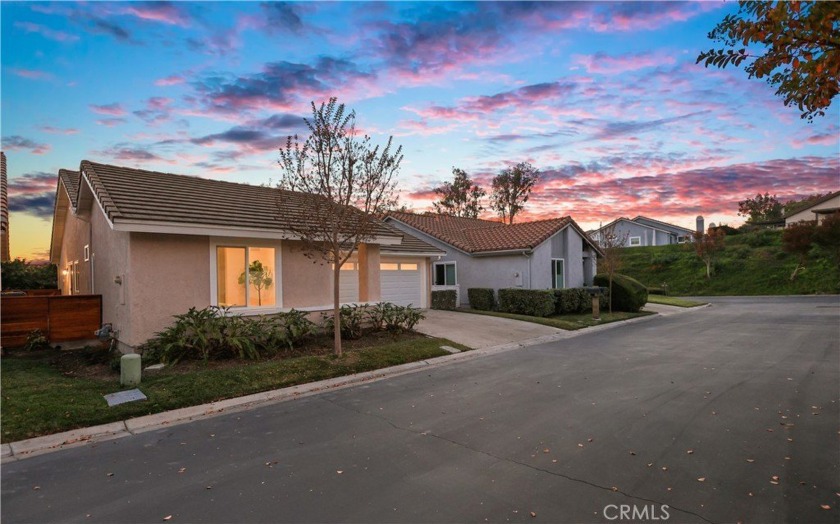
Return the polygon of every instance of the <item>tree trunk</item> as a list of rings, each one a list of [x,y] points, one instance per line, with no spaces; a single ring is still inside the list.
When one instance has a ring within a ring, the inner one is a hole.
[[[334,315],[334,349],[337,356],[342,356],[341,333],[340,304],[340,268],[337,261],[334,264],[334,291],[333,295],[334,301],[334,307],[333,311]]]
[[[797,263],[797,265],[790,277],[790,281],[794,281],[800,269],[804,267],[801,263]]]
[[[710,279],[711,277],[711,271],[710,273],[711,265],[711,260],[706,260],[706,275],[707,279]]]
[[[609,313],[612,314],[613,290],[613,284],[612,286],[613,281],[612,274],[610,274],[609,277],[609,297],[608,299]]]

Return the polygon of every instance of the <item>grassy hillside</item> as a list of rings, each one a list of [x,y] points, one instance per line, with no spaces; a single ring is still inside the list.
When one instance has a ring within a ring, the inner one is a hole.
[[[720,254],[714,265],[714,273],[709,281],[705,277],[705,267],[690,245],[675,245],[651,247],[629,248],[623,251],[623,267],[620,272],[636,279],[649,287],[661,287],[666,283],[670,295],[770,295],[836,293],[840,292],[840,269],[825,255],[813,250],[810,262],[799,273],[795,281],[790,282],[790,276],[796,265],[796,259],[781,249],[781,230],[763,230],[754,232],[727,236],[724,252]]]

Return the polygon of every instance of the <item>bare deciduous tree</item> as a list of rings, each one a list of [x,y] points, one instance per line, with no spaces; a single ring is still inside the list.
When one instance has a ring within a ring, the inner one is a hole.
[[[312,117],[304,119],[311,134],[302,141],[296,136],[289,136],[285,148],[281,148],[279,162],[283,173],[279,183],[280,190],[279,203],[284,215],[290,216],[288,229],[301,240],[308,257],[333,265],[334,341],[336,355],[341,355],[340,289],[340,269],[362,243],[370,241],[381,227],[381,223],[376,217],[395,205],[395,177],[403,158],[401,145],[392,152],[392,136],[383,148],[373,145],[369,136],[361,136],[355,127],[355,111],[347,112],[344,105],[333,98],[317,107],[312,103]],[[303,193],[295,195],[285,191]]]
[[[603,268],[609,282],[609,313],[612,313],[613,281],[614,275],[621,269],[622,263],[622,251],[627,242],[628,237],[628,233],[617,233],[615,223],[604,228],[599,232],[598,243],[601,249],[603,256],[599,262],[599,266]]]
[[[708,233],[698,232],[694,234],[693,248],[698,257],[704,262],[706,269],[706,278],[710,280],[712,272],[712,266],[717,255],[724,250],[724,239],[726,235],[725,231],[720,228],[709,228]]]

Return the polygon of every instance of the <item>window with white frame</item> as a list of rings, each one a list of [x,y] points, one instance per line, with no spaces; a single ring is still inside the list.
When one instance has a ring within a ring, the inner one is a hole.
[[[224,307],[266,307],[275,306],[276,302],[275,247],[225,246],[216,246],[217,305]]]
[[[564,261],[563,259],[552,259],[551,262],[552,281],[551,279],[553,289],[560,289],[565,288]]]
[[[89,245],[85,245],[84,248],[83,253],[84,251],[84,261],[89,261],[90,259],[90,250]]]
[[[629,237],[629,245],[632,246],[640,246],[641,244],[641,237],[637,236],[633,237]]]
[[[434,264],[434,285],[439,286],[452,286],[457,285],[456,265],[455,262],[439,262]]]
[[[74,261],[72,264],[72,294],[80,294],[79,283],[79,276],[80,272],[79,265],[79,261]]]
[[[688,239],[688,237],[686,236],[677,236],[677,242],[678,244],[682,244],[686,242]]]

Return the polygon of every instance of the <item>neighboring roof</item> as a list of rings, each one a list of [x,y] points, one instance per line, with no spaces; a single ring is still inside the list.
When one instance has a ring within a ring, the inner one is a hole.
[[[322,205],[317,196],[270,187],[248,185],[97,163],[82,160],[80,170],[89,183],[109,221],[117,228],[121,225],[128,230],[153,230],[154,226],[172,228],[201,226],[218,229],[272,232],[277,231],[289,231],[293,224],[304,223],[312,217],[312,210]],[[397,243],[402,234],[380,222],[372,233],[380,240],[384,238]],[[149,229],[139,229],[142,225]]]
[[[380,253],[384,255],[406,255],[429,256],[445,256],[446,252],[419,239],[386,223],[387,227],[394,230],[395,234],[403,235],[402,242],[397,245],[384,245],[380,246]]]
[[[685,228],[668,223],[646,217],[640,215],[632,219],[625,217],[620,217],[597,229],[589,231],[590,234],[604,230],[621,221],[629,222],[652,229],[659,229],[656,227],[640,222],[639,219],[649,221],[664,226],[684,231],[690,233],[694,233],[693,230]]]
[[[681,230],[689,233],[693,233],[694,231],[690,229],[679,226],[640,215],[632,219],[631,221],[638,223],[639,219],[648,221],[668,227],[675,229]]]
[[[597,250],[598,248],[569,216],[508,225],[500,222],[435,214],[420,214],[400,212],[390,212],[388,216],[465,252],[473,254],[533,249],[559,231],[570,225]]]
[[[65,169],[59,169],[59,178],[64,185],[67,191],[71,203],[75,208],[77,205],[78,195],[80,179],[79,172]]]
[[[795,210],[783,216],[785,219],[796,214],[809,210],[815,207],[840,195],[840,191],[837,191],[826,195],[810,203],[806,206]]]

